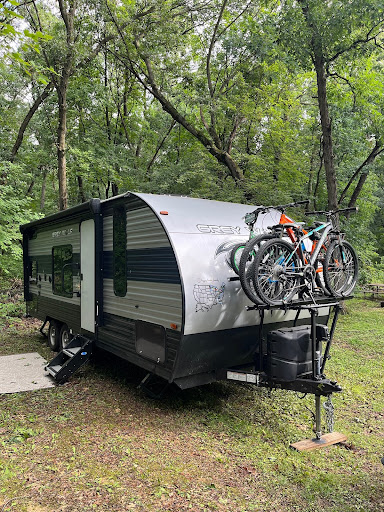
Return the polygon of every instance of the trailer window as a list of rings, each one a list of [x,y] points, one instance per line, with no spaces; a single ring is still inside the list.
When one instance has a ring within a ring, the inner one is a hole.
[[[126,223],[126,211],[124,206],[114,207],[113,214],[113,271],[114,293],[118,296],[125,296],[127,291],[127,253],[126,248],[127,244]]]
[[[53,246],[52,253],[53,268],[52,277],[53,275],[52,284],[53,293],[64,296],[71,297],[73,296],[73,256],[72,245],[63,245],[54,247]]]

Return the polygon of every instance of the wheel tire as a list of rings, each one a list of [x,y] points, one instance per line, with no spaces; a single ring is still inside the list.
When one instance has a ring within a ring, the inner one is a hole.
[[[72,335],[67,325],[63,324],[61,327],[60,331],[59,340],[60,348],[61,350],[67,346],[71,340],[72,339]]]
[[[286,274],[283,270],[279,275],[275,270],[284,269],[284,258],[290,256],[290,261],[288,270],[296,271],[301,267],[299,259],[292,245],[283,240],[275,238],[265,243],[258,251],[255,258],[254,283],[257,294],[264,303],[271,305],[277,305],[289,303],[293,297],[298,291],[298,286],[301,279],[297,276],[286,278]],[[283,258],[281,263],[278,261]]]
[[[324,242],[314,263],[314,267],[316,272],[315,279],[315,283],[320,292],[327,296],[331,296],[326,286],[324,276],[324,264],[326,252],[326,248],[329,244],[329,242]]]
[[[330,296],[330,292],[326,286],[324,279],[324,260],[320,261],[316,260],[318,261],[315,261],[314,265],[316,272],[315,278],[315,282],[320,291],[326,296]]]
[[[255,255],[259,249],[260,244],[274,238],[274,235],[268,234],[262,234],[248,241],[242,252],[239,265],[239,275],[241,284],[245,294],[252,302],[259,305],[263,304],[263,302],[258,296],[254,286],[253,279]]]
[[[239,274],[239,265],[242,252],[245,247],[246,243],[239,243],[235,245],[231,251],[229,258],[230,263],[231,267],[238,276]]]
[[[341,243],[338,241],[334,241],[327,250],[324,263],[324,280],[330,294],[338,298],[345,297],[351,294],[356,284],[358,276],[358,261],[356,253],[352,246],[348,242],[344,241]]]
[[[48,332],[48,345],[51,350],[56,352],[59,350],[60,344],[60,323],[54,320],[50,320],[50,322]]]

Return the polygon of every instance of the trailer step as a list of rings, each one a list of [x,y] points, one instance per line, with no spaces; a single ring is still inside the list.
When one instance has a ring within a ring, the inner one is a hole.
[[[49,364],[46,368],[47,371],[53,376],[55,376],[61,368],[61,366],[59,365],[53,366],[49,366]]]
[[[71,348],[65,347],[67,348],[63,349],[63,353],[71,357],[75,356],[81,349],[82,351],[82,347],[75,347]]]
[[[45,368],[48,373],[53,377],[55,381],[61,384],[67,381],[72,374],[74,373],[89,360],[92,354],[93,346],[93,341],[81,335],[76,335],[65,348],[54,357]]]

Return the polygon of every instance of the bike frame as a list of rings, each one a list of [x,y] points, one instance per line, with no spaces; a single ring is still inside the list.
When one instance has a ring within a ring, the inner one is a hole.
[[[293,251],[286,261],[287,264],[292,258],[294,253],[298,252],[299,248],[302,253],[303,252],[302,245],[304,240],[309,238],[313,233],[323,230],[321,237],[316,246],[314,250],[311,254],[309,260],[309,264],[312,265],[314,264],[321,249],[321,248],[329,233],[333,228],[332,222],[326,222],[321,225],[300,237],[296,242],[294,246],[294,250]],[[303,253],[302,256],[300,259],[302,264],[305,259]]]

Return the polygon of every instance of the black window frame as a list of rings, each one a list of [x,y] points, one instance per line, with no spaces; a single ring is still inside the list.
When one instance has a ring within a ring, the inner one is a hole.
[[[52,290],[53,294],[65,297],[73,298],[73,248],[72,244],[65,244],[52,247]],[[66,289],[64,285],[67,275],[70,285],[70,289]],[[63,252],[70,249],[70,258],[64,258]],[[57,269],[55,266],[57,262]]]
[[[124,297],[127,292],[127,230],[126,226],[127,220],[126,209],[124,205],[118,205],[113,208],[113,284],[114,294],[119,297]]]

